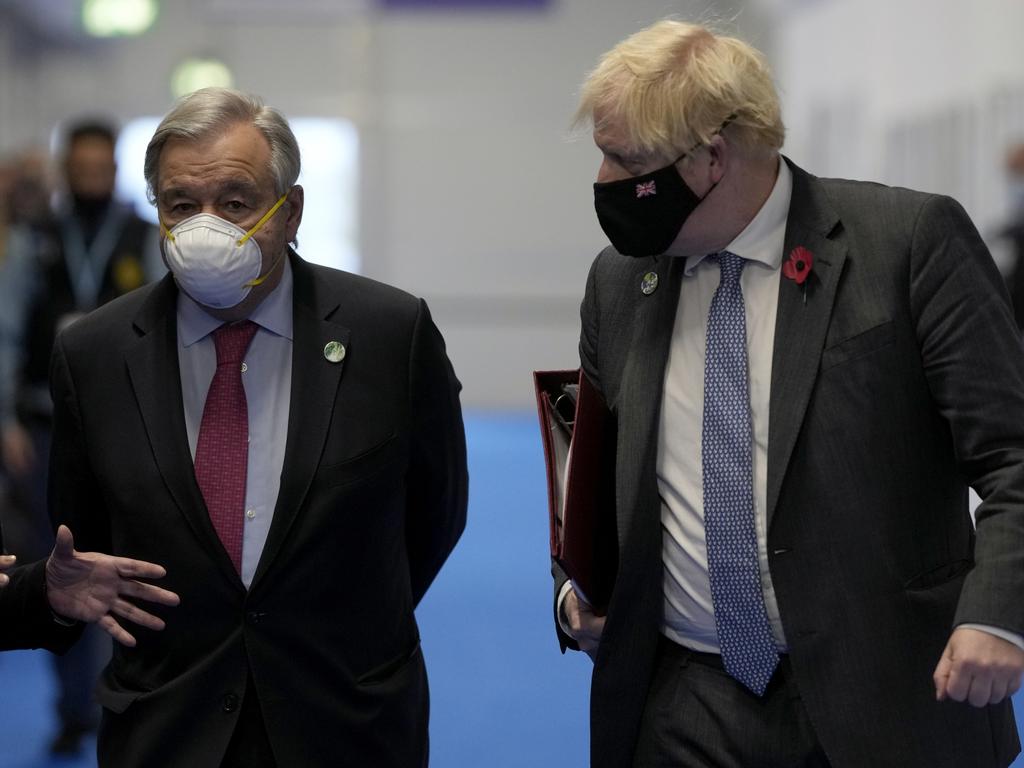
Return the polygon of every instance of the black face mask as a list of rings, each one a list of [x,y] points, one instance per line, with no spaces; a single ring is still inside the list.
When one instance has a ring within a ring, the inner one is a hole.
[[[674,166],[676,162],[647,174],[611,182],[594,183],[595,207],[600,225],[616,250],[625,255],[643,257],[662,254],[674,242],[686,220],[703,199],[695,194],[684,181]]]

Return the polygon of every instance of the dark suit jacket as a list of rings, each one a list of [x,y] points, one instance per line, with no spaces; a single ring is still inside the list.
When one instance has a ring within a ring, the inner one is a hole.
[[[814,178],[796,167],[784,253],[801,244],[814,254],[806,295],[793,281],[781,278],[772,368],[767,490],[769,565],[798,687],[822,744],[835,768],[1007,765],[1020,748],[1010,703],[981,709],[935,701],[932,673],[954,625],[974,621],[1024,633],[1024,354],[1002,281],[966,213],[949,198],[864,183]],[[655,466],[663,379],[684,261],[665,257],[635,260],[606,249],[593,263],[582,308],[581,358],[585,371],[602,390],[618,422],[616,493],[620,565],[592,680],[592,765],[629,766],[655,655],[663,607],[660,508]],[[642,275],[658,271],[663,285],[649,298],[639,291]],[[974,532],[968,510],[968,485],[983,497]]]
[[[170,277],[106,305],[69,328],[57,341],[51,375],[55,409],[50,506],[74,531],[78,548],[140,558],[165,565],[168,574],[161,584],[181,595],[181,605],[164,613],[168,625],[162,633],[135,628],[138,648],[117,647],[97,689],[104,711],[97,748],[102,766],[220,766],[250,674],[279,766],[420,766],[426,762],[428,697],[414,610],[460,535],[465,523],[467,479],[458,383],[424,302],[371,280],[308,264],[292,254],[294,281],[294,338],[289,426],[278,501],[264,551],[249,591],[244,588],[212,526],[194,476],[184,421],[176,342],[176,286]],[[324,345],[334,340],[344,343],[348,354],[339,364],[325,360]]]
[[[55,622],[46,599],[45,584],[45,559],[6,571],[11,580],[7,586],[0,589],[0,650],[24,649],[42,647],[52,650],[62,650],[78,636],[79,630],[72,627],[63,627]]]

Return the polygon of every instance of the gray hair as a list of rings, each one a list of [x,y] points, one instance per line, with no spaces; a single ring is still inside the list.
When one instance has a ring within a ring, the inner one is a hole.
[[[270,147],[271,159],[270,163],[277,196],[283,195],[294,185],[300,173],[300,153],[297,141],[282,113],[273,108],[265,106],[259,97],[227,88],[207,87],[196,91],[181,98],[159,124],[146,150],[144,172],[147,185],[147,195],[151,203],[156,203],[159,159],[164,146],[170,138],[201,139],[213,136],[236,123],[249,123],[264,135]]]

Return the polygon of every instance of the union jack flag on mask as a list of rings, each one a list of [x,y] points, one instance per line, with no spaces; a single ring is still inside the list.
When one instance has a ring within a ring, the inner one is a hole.
[[[636,184],[636,197],[640,198],[653,195],[656,195],[656,185],[654,180]]]

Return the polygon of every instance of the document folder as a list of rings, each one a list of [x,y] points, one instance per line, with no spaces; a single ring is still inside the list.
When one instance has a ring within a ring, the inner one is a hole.
[[[551,555],[572,581],[577,593],[601,615],[606,612],[617,570],[617,539],[615,509],[615,424],[602,396],[579,369],[554,371],[534,371],[534,380],[547,477]]]

